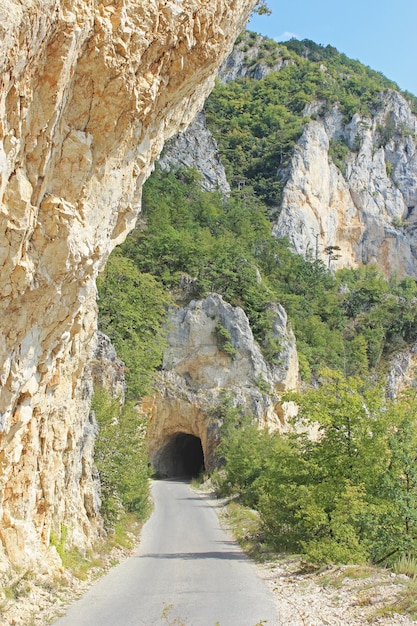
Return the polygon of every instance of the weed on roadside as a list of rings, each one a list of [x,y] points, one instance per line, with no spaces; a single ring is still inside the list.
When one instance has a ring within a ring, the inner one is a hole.
[[[417,559],[413,556],[408,555],[404,555],[394,563],[393,567],[393,571],[398,574],[403,574],[411,578],[417,578]]]

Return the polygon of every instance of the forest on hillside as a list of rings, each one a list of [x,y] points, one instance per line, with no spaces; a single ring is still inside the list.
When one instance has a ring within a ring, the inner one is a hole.
[[[323,260],[296,255],[285,240],[271,236],[270,208],[279,205],[283,181],[276,178],[277,164],[284,165],[308,117],[303,114],[307,103],[317,99],[326,108],[338,103],[347,119],[357,112],[370,113],[380,106],[382,91],[397,87],[380,74],[338,53],[334,48],[294,40],[284,45],[263,39],[255,63],[275,64],[280,56],[288,64],[258,80],[246,77],[227,84],[218,83],[206,106],[210,128],[217,139],[229,181],[244,179],[243,188],[233,186],[229,196],[201,190],[200,173],[188,168],[166,173],[157,168],[144,187],[142,216],[137,228],[113,254],[98,282],[100,329],[110,337],[127,368],[128,417],[121,419],[117,443],[113,443],[111,416],[120,409],[98,391],[95,406],[101,424],[103,460],[112,446],[123,446],[123,439],[138,436],[135,451],[130,450],[129,463],[138,465],[140,485],[146,478],[146,456],[142,445],[144,424],[132,429],[132,406],[151,391],[156,369],[161,364],[164,347],[163,326],[169,305],[181,305],[214,292],[245,311],[263,354],[270,363],[279,358],[280,346],[271,334],[270,302],[283,304],[296,337],[303,393],[287,395],[301,407],[298,419],[317,428],[321,436],[313,441],[302,434],[280,435],[257,430],[251,419],[228,398],[219,410],[224,425],[219,453],[225,464],[216,479],[220,493],[238,493],[243,504],[258,509],[267,541],[278,549],[302,552],[312,562],[390,562],[417,549],[416,391],[412,390],[393,400],[387,397],[384,386],[391,357],[417,342],[417,284],[412,277],[384,276],[374,264],[334,271],[332,261],[335,250],[329,248]],[[143,489],[135,500],[132,489],[133,473],[116,471],[104,478],[109,524],[117,515],[118,503],[130,510],[142,510],[146,498]],[[193,278],[191,291],[184,292],[180,286],[183,275]],[[237,44],[244,47],[260,41],[249,33]],[[122,451],[118,458],[120,467],[127,465]]]

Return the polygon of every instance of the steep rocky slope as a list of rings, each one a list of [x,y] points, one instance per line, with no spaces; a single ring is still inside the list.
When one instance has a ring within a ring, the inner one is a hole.
[[[203,110],[185,133],[170,141],[160,162],[162,168],[194,167],[201,173],[203,190],[219,189],[227,194],[225,164],[232,192],[236,192],[236,173],[244,160],[244,136],[252,130],[247,121],[251,115],[254,129],[251,140],[265,150],[265,145],[260,138],[262,125],[269,126],[277,138],[271,181],[283,184],[279,206],[269,206],[272,233],[278,238],[287,237],[293,250],[310,259],[320,258],[331,270],[374,262],[388,276],[415,276],[417,268],[416,212],[417,188],[417,119],[404,95],[382,83],[370,73],[369,91],[374,90],[372,107],[346,115],[346,97],[341,103],[326,101],[311,98],[302,108],[297,102],[301,136],[294,142],[288,159],[284,159],[277,129],[282,125],[281,110],[289,104],[279,92],[280,83],[264,79],[299,64],[304,68],[306,82],[313,80],[308,72],[310,52],[329,57],[330,71],[322,64],[314,76],[316,81],[334,80],[334,94],[348,75],[334,77],[332,66],[335,58],[353,72],[365,74],[367,70],[344,59],[333,49],[328,53],[311,42],[299,44],[307,49],[302,59],[284,47],[251,33],[245,33],[220,69],[219,78],[224,85],[233,85],[228,92],[219,88],[210,99],[208,109],[209,126]],[[171,371],[165,364],[163,376],[168,376],[166,398],[159,397],[157,414],[161,419],[161,423],[154,417],[153,426],[156,440],[152,447],[155,455],[169,420],[178,431],[177,414],[187,414],[188,409],[168,410],[168,404],[181,403],[190,393],[190,381],[181,373]],[[397,357],[390,370],[389,385],[391,395],[412,377],[414,347]],[[224,127],[231,137],[230,144],[223,144],[213,111],[218,107],[218,117],[233,117],[233,121]],[[197,434],[200,427],[206,432],[204,411],[199,408],[190,425],[181,427]],[[217,375],[223,382],[217,386],[228,388],[229,360],[216,361]],[[267,105],[259,98],[260,108],[250,107],[245,99],[260,93],[276,103]],[[234,390],[235,397],[242,395],[242,390],[251,378],[242,368],[241,377]],[[240,176],[245,188],[240,192],[251,194],[255,176]],[[205,378],[205,364],[193,364],[194,379]],[[214,405],[206,397],[186,401],[193,406]],[[256,174],[256,153],[248,165],[248,173]],[[247,398],[241,403],[260,418],[250,399]],[[185,350],[194,351],[182,332]],[[363,103],[358,98],[354,105],[360,110]],[[274,99],[268,95],[268,90],[277,90]],[[219,148],[209,129],[217,136]],[[264,421],[273,425],[275,417]],[[301,92],[300,99],[310,99]],[[169,343],[167,355],[173,350]],[[203,449],[207,448],[203,434]],[[246,87],[254,84],[253,91]]]
[[[186,306],[172,312],[167,323],[167,345],[161,370],[158,379],[159,393],[154,396],[149,429],[149,448],[151,461],[156,470],[163,474],[178,475],[178,464],[176,460],[181,454],[176,448],[175,439],[181,432],[201,439],[206,470],[212,470],[217,465],[216,446],[218,442],[220,421],[218,409],[227,396],[235,407],[241,407],[256,418],[260,427],[283,430],[286,426],[286,419],[293,409],[292,405],[281,402],[279,393],[288,389],[296,389],[298,382],[298,362],[294,336],[287,324],[287,317],[281,305],[276,305],[271,312],[274,316],[273,331],[274,337],[280,341],[281,349],[275,365],[267,363],[252,333],[247,317],[241,308],[232,306],[223,300],[221,296],[213,294],[200,301],[192,301]]]
[[[340,54],[328,45],[326,49],[310,41],[279,44],[251,33],[245,33],[221,68],[219,75],[221,82],[230,88],[219,88],[209,107],[209,127],[218,139],[223,161],[233,175],[256,187],[258,174],[263,171],[263,196],[270,206],[274,235],[288,238],[295,252],[328,261],[325,250],[328,246],[339,246],[338,259],[333,260],[332,268],[352,267],[374,261],[388,275],[394,272],[401,276],[415,276],[417,269],[417,118],[415,114],[415,101],[410,94],[401,94],[389,80]],[[216,113],[227,105],[226,121],[221,120]],[[247,105],[252,97],[255,103]]]
[[[203,190],[210,191],[220,190],[224,194],[230,193],[230,187],[219,153],[217,144],[208,128],[204,112],[201,111],[186,130],[168,141],[158,162],[163,170],[170,171],[183,167],[194,168],[198,170],[202,177],[201,185]]]
[[[309,122],[296,146],[287,172],[288,180],[284,188],[280,214],[274,225],[273,231],[276,236],[287,236],[295,250],[301,254],[314,256],[318,245],[320,258],[325,258],[323,251],[328,246],[340,246],[339,259],[332,265],[337,268],[373,262],[383,269],[386,275],[393,274],[413,276],[417,273],[417,118],[412,114],[406,100],[397,92],[391,91],[381,97],[381,109],[371,118],[357,113],[347,123],[337,106],[321,115],[321,103],[314,103],[307,108],[307,112],[315,112],[318,120]],[[343,156],[334,155],[338,148],[342,148]]]
[[[0,373],[1,393],[0,562],[29,567],[36,562],[46,568],[54,551],[43,554],[44,547],[49,545],[51,529],[58,537],[64,526],[69,539],[81,547],[94,540],[101,526],[92,471],[94,426],[89,417],[91,385],[86,366],[93,352],[96,322],[95,278],[112,248],[126,236],[140,210],[141,187],[166,139],[191,121],[212,85],[214,72],[251,12],[252,0],[194,2],[120,0],[110,3],[51,0],[45,2],[4,0],[0,8],[1,53],[0,232],[1,296]]]

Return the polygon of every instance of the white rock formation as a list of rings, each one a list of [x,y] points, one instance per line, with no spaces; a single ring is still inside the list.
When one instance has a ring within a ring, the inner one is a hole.
[[[162,169],[168,171],[175,170],[181,167],[197,169],[201,175],[201,188],[205,191],[214,191],[219,190],[225,195],[230,194],[230,186],[226,178],[226,174],[220,158],[217,144],[207,126],[204,111],[201,111],[185,131],[168,141],[158,162]]]
[[[281,212],[273,228],[274,235],[288,237],[294,249],[301,254],[326,259],[324,249],[328,246],[340,246],[340,259],[332,262],[332,267],[337,268],[375,261],[387,274],[395,272],[401,276],[408,275],[415,276],[417,271],[417,119],[411,112],[406,101],[399,93],[393,91],[384,97],[382,110],[371,120],[356,114],[347,125],[337,108],[316,121],[309,122],[295,148],[290,167],[288,180],[284,188]],[[349,154],[339,170],[328,154],[331,142],[341,140],[349,147]],[[391,124],[391,132],[384,139],[380,131]]]
[[[249,78],[260,79],[272,72],[276,72],[288,65],[294,63],[293,59],[286,58],[277,52],[275,61],[267,63],[259,57],[262,46],[268,39],[260,35],[253,37],[253,33],[245,33],[234,47],[232,53],[229,55],[220,68],[218,76],[221,82],[227,83],[240,78]]]
[[[64,0],[3,0],[0,6],[0,287],[1,298],[0,359],[0,563],[47,568],[54,551],[48,548],[52,529],[58,537],[63,526],[67,527],[68,539],[82,548],[94,540],[101,527],[92,472],[94,429],[88,417],[91,391],[84,375],[93,350],[96,323],[95,278],[114,245],[122,241],[134,224],[141,205],[141,185],[148,176],[165,140],[185,127],[197,113],[213,83],[215,72],[250,14],[254,0],[116,0],[110,3]]]
[[[121,404],[124,404],[126,388],[125,371],[125,364],[118,357],[114,346],[109,338],[103,333],[98,330],[95,350],[90,364],[94,387],[104,388],[108,391],[111,397],[119,399]]]
[[[280,401],[280,392],[290,389],[296,389],[298,384],[298,361],[294,336],[287,323],[287,316],[281,305],[274,305],[272,311],[274,315],[273,332],[275,338],[280,340],[281,349],[277,359],[278,365],[271,365],[266,362],[253,336],[248,319],[241,308],[233,307],[216,294],[211,294],[203,300],[193,301],[187,306],[174,311],[168,322],[167,346],[165,350],[162,370],[159,375],[159,392],[148,405],[151,415],[149,430],[149,452],[153,464],[157,469],[161,453],[174,436],[180,433],[191,434],[201,439],[207,469],[212,469],[216,465],[215,449],[218,439],[218,421],[213,417],[218,406],[226,394],[235,406],[241,407],[253,416],[260,426],[283,430],[287,427],[286,418],[294,412],[294,405]],[[228,348],[223,347],[219,329],[223,329],[230,344]]]
[[[395,355],[393,359],[391,360],[387,378],[387,393],[390,398],[396,398],[398,394],[407,389],[412,388],[416,389],[417,385],[417,342],[414,345],[403,351]]]

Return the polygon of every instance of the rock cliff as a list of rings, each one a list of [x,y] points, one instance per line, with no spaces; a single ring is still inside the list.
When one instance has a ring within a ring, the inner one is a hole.
[[[0,563],[48,568],[54,552],[47,549],[52,529],[58,537],[64,526],[70,540],[82,548],[96,537],[101,525],[92,473],[94,426],[88,418],[91,390],[87,364],[94,350],[96,321],[95,278],[113,247],[124,239],[140,211],[141,187],[165,141],[193,119],[213,83],[213,75],[249,16],[253,0],[182,0],[122,0],[92,3],[81,0],[5,0],[0,7],[0,266],[1,320],[0,339],[0,459]]]
[[[273,234],[278,237],[288,237],[292,247],[299,254],[328,261],[325,250],[329,246],[338,246],[337,259],[331,261],[332,268],[353,267],[365,263],[376,262],[386,274],[396,273],[400,276],[416,276],[417,270],[417,120],[405,98],[396,90],[386,90],[380,93],[378,105],[372,115],[356,113],[348,119],[337,104],[312,100],[299,115],[305,119],[303,131],[293,150],[289,163],[282,167],[277,156],[276,179],[284,184],[280,205],[271,209]],[[253,81],[261,80],[273,72],[279,72],[296,62],[283,47],[253,33],[244,33],[219,70],[219,79],[226,84],[244,78]],[[201,121],[188,129],[186,137],[180,137],[170,145],[170,162],[197,168],[205,180],[214,180],[212,162],[219,172],[219,157],[206,125]],[[196,147],[200,142],[206,146],[210,144],[209,159],[202,158]],[[217,187],[224,188],[224,173],[217,177]],[[187,158],[183,158],[184,147],[187,147]]]
[[[247,317],[241,308],[232,306],[224,301],[221,296],[212,293],[203,300],[193,301],[187,306],[173,311],[167,324],[168,334],[162,369],[159,375],[159,393],[153,398],[149,431],[149,451],[153,466],[163,474],[171,471],[175,449],[172,445],[173,438],[180,434],[193,435],[201,440],[206,469],[213,469],[217,462],[215,451],[218,440],[219,421],[216,417],[216,411],[226,395],[230,398],[234,406],[238,406],[255,416],[260,426],[266,426],[272,429],[285,429],[285,417],[292,413],[293,407],[280,401],[280,392],[287,389],[295,389],[298,384],[298,361],[294,336],[287,323],[287,317],[283,308],[279,304],[273,307],[273,336],[280,342],[280,351],[274,364],[267,363],[253,336]]]
[[[207,126],[204,111],[201,111],[185,131],[168,141],[158,162],[162,169],[169,171],[178,169],[179,167],[194,168],[200,172],[202,178],[201,186],[204,191],[214,191],[219,190],[226,195],[230,192],[230,187],[220,156],[217,144]]]
[[[396,91],[381,96],[381,109],[372,119],[356,113],[348,123],[336,106],[320,117],[321,103],[313,103],[307,107],[306,114],[318,114],[316,121],[308,122],[296,147],[285,175],[288,179],[284,188],[282,204],[272,232],[277,236],[287,236],[297,253],[325,258],[324,249],[328,246],[340,246],[339,259],[331,263],[333,267],[354,267],[362,263],[376,262],[387,275],[392,274],[415,276],[417,271],[417,119],[411,112],[406,100]]]
[[[267,39],[252,32],[245,32],[239,38],[231,53],[221,66],[219,71],[218,76],[221,81],[226,83],[241,78],[252,78],[258,80],[266,76],[272,72],[276,72],[294,61],[283,53],[276,44],[273,49],[269,48],[265,50],[267,43]]]
[[[403,391],[412,387],[412,388],[416,389],[417,385],[417,378],[416,374],[417,370],[417,343],[415,343],[407,349],[395,355],[390,364],[387,379],[387,391],[390,398],[395,398]]]

